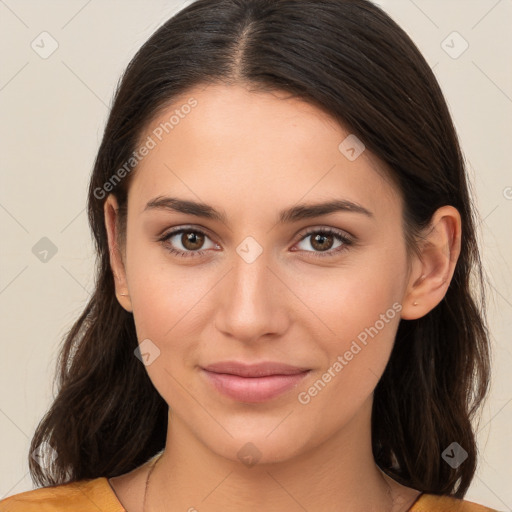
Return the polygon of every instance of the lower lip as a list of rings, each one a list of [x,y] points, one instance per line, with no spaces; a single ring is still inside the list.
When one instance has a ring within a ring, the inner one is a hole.
[[[218,373],[203,370],[209,381],[219,392],[233,399],[243,402],[250,402],[254,403],[267,401],[291,389],[299,384],[309,372],[309,370],[298,374],[290,375],[274,375],[263,377],[243,377],[235,375]]]

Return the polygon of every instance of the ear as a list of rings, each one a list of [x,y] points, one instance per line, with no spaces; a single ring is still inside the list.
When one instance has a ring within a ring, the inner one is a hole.
[[[105,224],[107,232],[110,258],[110,265],[114,276],[116,295],[118,301],[123,308],[129,312],[133,311],[127,284],[126,272],[122,253],[118,245],[118,228],[117,224],[118,210],[118,204],[116,199],[111,193],[107,198],[104,204],[104,210]]]
[[[401,318],[409,320],[420,318],[425,315],[439,304],[445,296],[452,278],[460,252],[461,244],[461,219],[458,210],[451,206],[443,206],[435,212],[429,225],[424,233],[420,248],[420,255],[414,258],[402,305]]]

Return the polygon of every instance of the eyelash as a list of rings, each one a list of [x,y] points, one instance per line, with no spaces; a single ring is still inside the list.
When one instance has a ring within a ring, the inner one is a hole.
[[[354,240],[337,230],[330,228],[324,228],[320,229],[312,229],[303,234],[299,241],[296,243],[299,243],[308,237],[314,234],[332,235],[337,239],[342,242],[342,245],[335,249],[330,249],[326,251],[304,251],[315,255],[312,257],[317,257],[322,258],[335,256],[346,250],[352,245],[354,244]],[[166,234],[157,240],[162,243],[170,253],[182,257],[192,257],[201,256],[208,250],[188,251],[181,251],[169,246],[165,244],[169,239],[178,234],[187,233],[197,233],[209,237],[206,233],[198,229],[186,228],[180,228]]]

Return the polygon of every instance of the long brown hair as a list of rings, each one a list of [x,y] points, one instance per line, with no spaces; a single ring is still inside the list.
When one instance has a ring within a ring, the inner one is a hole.
[[[84,311],[67,334],[58,360],[58,395],[36,430],[29,451],[51,446],[59,456],[45,468],[29,456],[32,479],[39,485],[55,485],[82,479],[117,476],[136,468],[165,447],[168,406],[153,386],[144,367],[134,354],[137,344],[133,315],[125,311],[116,299],[103,211],[107,187],[116,197],[122,213],[126,214],[127,189],[137,165],[126,168],[148,123],[168,104],[195,85],[214,83],[245,83],[257,90],[282,90],[322,108],[355,134],[387,166],[404,202],[403,227],[408,249],[416,250],[418,235],[441,205],[454,205],[462,217],[462,249],[446,296],[430,313],[416,320],[401,320],[390,360],[375,390],[372,418],[373,455],[380,468],[400,483],[425,492],[464,497],[475,473],[477,452],[473,420],[488,390],[490,358],[485,312],[484,276],[476,237],[476,213],[469,193],[464,161],[445,100],[430,67],[406,33],[378,7],[365,0],[197,0],[170,19],[157,30],[131,60],[117,90],[90,181],[87,211],[97,250],[96,288]],[[468,453],[467,459],[455,469],[441,459],[442,453],[454,440]],[[120,219],[122,231],[126,228],[126,215]],[[113,175],[124,177],[112,184]]]

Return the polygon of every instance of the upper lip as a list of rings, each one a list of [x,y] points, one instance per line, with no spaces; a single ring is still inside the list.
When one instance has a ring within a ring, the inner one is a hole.
[[[309,370],[309,368],[297,367],[282,363],[268,361],[255,364],[250,364],[234,361],[224,361],[211,364],[203,368],[204,370],[216,373],[220,373],[236,375],[244,377],[261,377],[273,375],[290,375],[302,373]]]

